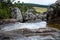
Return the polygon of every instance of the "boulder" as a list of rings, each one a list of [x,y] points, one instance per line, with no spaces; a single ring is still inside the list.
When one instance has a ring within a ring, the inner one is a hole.
[[[15,19],[18,19],[16,20],[22,22],[23,20],[23,19],[20,9],[17,7],[13,7],[15,8],[11,8],[11,17]]]
[[[36,20],[45,21],[46,21],[46,19],[47,13],[39,13],[41,14],[36,14]]]
[[[30,9],[26,11],[23,18],[24,18],[25,21],[30,21],[34,20],[35,16],[33,13],[33,11],[34,10]]]

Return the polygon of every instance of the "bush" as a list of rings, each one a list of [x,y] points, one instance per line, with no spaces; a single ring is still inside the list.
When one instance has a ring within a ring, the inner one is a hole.
[[[9,12],[7,8],[2,8],[4,9],[0,9],[0,19],[5,19],[9,18]]]

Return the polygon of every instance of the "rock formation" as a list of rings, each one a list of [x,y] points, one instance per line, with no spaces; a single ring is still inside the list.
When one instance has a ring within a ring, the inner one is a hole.
[[[11,16],[12,18],[17,20],[18,21],[22,22],[23,20],[21,12],[19,8],[17,7],[13,7],[15,8],[11,8]]]
[[[28,9],[23,16],[24,20],[27,21],[31,21],[35,19],[35,15],[33,13],[33,9]]]
[[[33,22],[45,21],[44,20],[46,21],[46,15],[48,14],[44,13],[35,13],[34,15],[33,11],[35,10],[32,9],[28,9],[24,15],[23,13],[23,17],[24,21]]]
[[[49,21],[51,21],[54,22],[52,21],[57,22],[58,21],[59,23],[60,19],[60,2],[56,3],[55,3],[51,5],[50,6],[47,11],[47,20]]]
[[[11,16],[12,18],[18,20],[16,21],[25,22],[36,22],[40,21],[44,20],[42,21],[46,20],[46,14],[44,13],[40,13],[42,14],[34,13],[36,14],[32,13],[35,11],[32,9],[28,9],[23,15],[21,12],[19,8],[15,7],[10,9],[11,11]]]

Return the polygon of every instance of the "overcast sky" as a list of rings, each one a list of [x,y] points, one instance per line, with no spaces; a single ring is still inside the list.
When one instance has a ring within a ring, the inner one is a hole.
[[[58,0],[20,0],[21,3],[23,2],[26,3],[31,3],[43,5],[49,5],[56,2]],[[19,0],[15,0],[15,2],[19,1]]]

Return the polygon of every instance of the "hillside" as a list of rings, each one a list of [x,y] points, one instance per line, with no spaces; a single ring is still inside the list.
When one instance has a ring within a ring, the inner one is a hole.
[[[27,3],[22,4],[25,5],[32,6],[36,11],[41,13],[46,12],[48,7],[50,6],[48,5],[41,5],[37,4]]]
[[[46,8],[50,6],[51,5],[42,5],[38,4],[28,3],[21,3],[24,5],[29,5],[33,7],[41,7]]]

